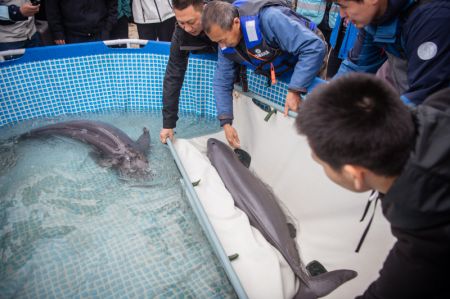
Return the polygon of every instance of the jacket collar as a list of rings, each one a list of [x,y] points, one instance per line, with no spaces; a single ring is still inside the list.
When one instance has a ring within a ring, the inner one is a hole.
[[[388,0],[388,5],[385,13],[381,16],[376,19],[371,23],[374,25],[385,25],[386,23],[390,23],[393,19],[397,18],[401,11],[405,9],[415,2],[417,2],[414,0]]]

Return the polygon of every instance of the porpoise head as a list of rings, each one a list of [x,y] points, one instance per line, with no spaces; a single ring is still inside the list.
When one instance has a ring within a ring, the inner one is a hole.
[[[237,159],[237,157],[230,149],[226,144],[214,138],[209,138],[207,142],[207,155],[210,160],[213,160],[218,157],[229,156],[231,156]]]
[[[151,173],[149,166],[149,162],[146,156],[141,153],[135,152],[130,152],[130,153],[120,158],[117,165],[119,172],[122,177],[136,179],[140,179],[147,178]]]

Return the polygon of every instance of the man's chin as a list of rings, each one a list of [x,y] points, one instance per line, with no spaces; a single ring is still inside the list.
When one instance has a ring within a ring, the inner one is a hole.
[[[357,23],[353,21],[352,22],[356,28],[361,29],[365,27],[366,25],[367,24],[358,23],[360,22]]]
[[[193,36],[197,36],[201,33],[198,31],[194,31],[196,32],[187,32],[191,35]]]

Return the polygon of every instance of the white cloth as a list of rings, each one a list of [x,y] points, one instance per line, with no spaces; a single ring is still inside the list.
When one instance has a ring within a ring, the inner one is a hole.
[[[135,24],[136,23],[142,24],[155,23],[160,23],[174,16],[175,16],[172,7],[170,0],[134,0],[132,3],[132,11]]]
[[[272,116],[268,122],[263,121],[266,114],[260,109],[247,97],[240,95],[234,99],[234,120],[233,125],[238,131],[242,148],[252,155],[251,169],[271,187],[274,192],[299,223],[297,239],[302,259],[305,264],[313,260],[319,260],[328,270],[351,269],[358,272],[358,277],[346,283],[325,298],[352,298],[361,294],[377,276],[387,254],[394,242],[388,223],[382,215],[380,206],[378,206],[371,228],[359,253],[354,252],[368,219],[364,223],[359,222],[369,194],[359,194],[348,191],[329,181],[320,166],[312,160],[306,139],[296,133],[293,119],[284,117],[281,113]],[[233,207],[232,199],[212,166],[206,156],[206,140],[213,136],[204,136],[188,140],[177,140],[175,144],[192,182],[201,179],[200,185],[195,188],[225,250],[228,255],[239,253],[239,258],[232,265],[250,298],[290,298],[295,290],[291,274],[285,269],[286,263],[262,237],[260,233],[249,225],[247,217],[239,210]],[[213,137],[224,140],[221,132]],[[197,169],[201,163],[204,170]]]
[[[179,139],[174,144],[178,154],[192,182],[200,180],[199,185],[195,189],[202,205],[227,255],[239,254],[238,258],[231,262],[234,270],[239,278],[244,289],[250,298],[272,299],[277,298],[292,298],[297,288],[295,276],[289,266],[279,252],[268,243],[258,230],[250,226],[247,215],[235,206],[232,197],[223,184],[221,179],[214,167],[210,164],[209,159],[187,140]]]

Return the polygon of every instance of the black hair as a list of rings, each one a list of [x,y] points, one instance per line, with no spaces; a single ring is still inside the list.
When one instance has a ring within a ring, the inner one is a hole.
[[[415,128],[412,114],[410,110],[400,99],[396,91],[389,85],[373,75],[361,73],[353,73],[341,77],[319,86],[311,93],[300,107],[296,122],[298,133],[306,135],[311,148],[318,158],[325,162],[338,171],[346,164],[362,166],[379,175],[390,176],[395,176],[400,174],[410,154],[415,138]]]
[[[194,8],[199,9],[203,6],[204,2],[204,0],[172,0],[172,4],[173,8],[179,10],[183,10],[192,5]]]
[[[210,32],[212,25],[216,24],[223,30],[227,31],[231,30],[233,23],[234,19],[239,16],[237,8],[231,4],[227,2],[221,1],[210,1],[204,8],[202,18],[202,22],[203,28],[206,33]]]

